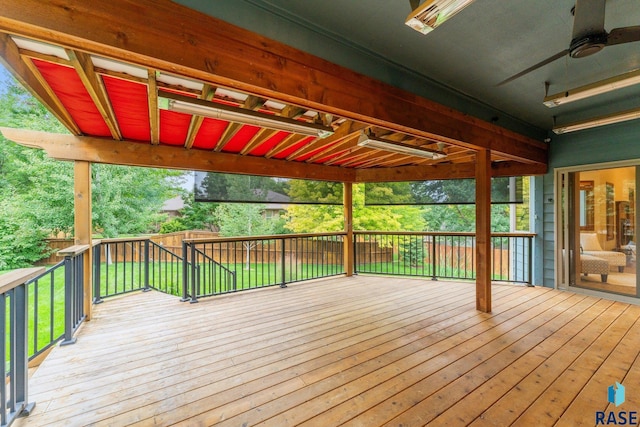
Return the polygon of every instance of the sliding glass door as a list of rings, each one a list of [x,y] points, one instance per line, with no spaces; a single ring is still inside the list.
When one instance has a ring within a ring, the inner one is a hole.
[[[557,264],[561,287],[570,286],[630,296],[638,296],[636,269],[636,232],[638,219],[636,212],[636,190],[637,170],[636,166],[590,169],[562,172],[558,175],[557,188],[561,195],[558,219],[561,232],[558,247],[561,257]]]

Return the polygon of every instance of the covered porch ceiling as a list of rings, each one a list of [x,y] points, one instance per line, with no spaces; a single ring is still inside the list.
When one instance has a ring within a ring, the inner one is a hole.
[[[354,182],[392,181],[475,177],[476,152],[490,150],[493,176],[533,175],[547,172],[547,144],[470,116],[175,3],[168,1],[140,1],[114,0],[97,7],[81,0],[40,1],[32,0],[10,0],[4,3],[0,18],[0,54],[6,66],[65,126],[71,135],[51,135],[33,131],[2,129],[6,138],[27,145],[43,148],[54,158],[106,163]],[[209,106],[239,110],[259,119],[277,117],[280,123],[302,123],[328,130],[329,135],[306,135],[278,124],[249,123],[243,118],[214,117],[168,110],[162,100],[177,96]],[[445,153],[443,158],[426,158],[357,144],[363,133],[387,141]]]

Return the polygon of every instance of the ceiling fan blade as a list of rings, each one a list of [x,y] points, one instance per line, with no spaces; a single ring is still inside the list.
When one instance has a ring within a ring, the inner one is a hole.
[[[628,43],[633,42],[640,41],[640,26],[632,26],[628,27],[614,28],[609,34],[607,38],[607,46]]]
[[[605,19],[605,0],[576,0],[574,16],[574,22],[572,34],[572,41],[578,40],[593,34],[601,34],[605,33],[604,25]]]
[[[510,82],[520,77],[546,65],[560,58],[561,58],[569,53],[569,48],[562,51],[534,65],[516,74],[497,84],[497,86],[501,86]]]

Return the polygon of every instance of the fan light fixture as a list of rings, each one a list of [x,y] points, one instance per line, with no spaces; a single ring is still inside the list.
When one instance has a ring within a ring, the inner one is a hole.
[[[161,92],[158,97],[160,109],[195,115],[239,123],[251,125],[305,135],[316,136],[324,138],[334,133],[332,128],[313,123],[307,123],[283,117],[275,116],[270,116],[251,110],[220,104],[215,104],[209,101],[185,96],[168,92]]]
[[[551,95],[545,97],[543,102],[545,106],[552,108],[564,104],[586,98],[606,93],[611,91],[640,83],[640,70],[636,70],[630,72],[597,82],[586,85],[563,92]]]
[[[470,4],[474,0],[427,0],[424,4],[414,9],[407,18],[405,23],[406,25],[423,34],[427,34]]]
[[[438,159],[442,159],[446,157],[446,153],[442,151],[438,151],[393,141],[390,141],[378,138],[363,132],[360,136],[357,145],[360,146],[364,146],[385,151],[402,154],[410,155],[437,160]]]
[[[612,124],[640,118],[640,108],[637,109],[629,110],[619,113],[600,117],[585,121],[572,123],[560,126],[553,127],[553,132],[557,134],[562,134],[575,131]]]

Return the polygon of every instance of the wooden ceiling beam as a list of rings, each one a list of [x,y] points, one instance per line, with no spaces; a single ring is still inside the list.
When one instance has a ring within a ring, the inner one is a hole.
[[[149,119],[150,125],[150,141],[152,145],[159,145],[160,121],[160,115],[158,101],[158,91],[156,71],[148,68],[148,80],[147,78]]]
[[[44,81],[38,70],[29,58],[21,56],[19,49],[9,35],[5,34],[0,34],[0,59],[5,67],[9,70],[30,93],[51,111],[51,112],[73,135],[80,135],[81,131],[75,122],[49,86]]]
[[[447,164],[441,163],[432,165],[404,166],[393,168],[378,168],[356,169],[356,183],[369,182],[388,182],[411,181],[446,179],[471,179],[475,178],[475,163],[455,163]],[[492,176],[497,177],[542,175],[546,173],[546,166],[537,164],[513,162],[492,162]]]
[[[302,163],[248,156],[199,150],[181,150],[171,146],[146,144],[127,141],[114,141],[110,139],[77,136],[7,128],[0,128],[4,137],[22,145],[45,150],[48,156],[59,160],[82,161],[133,166],[152,167],[218,172],[328,181],[354,182],[356,171],[337,167]]]
[[[184,145],[186,149],[191,149],[195,141],[197,135],[204,120],[204,116],[197,116],[192,116],[185,143]],[[210,85],[206,84],[203,87],[202,92],[200,96],[201,99],[209,101],[214,97],[215,93],[215,88]]]
[[[356,163],[369,156],[370,152],[365,149],[361,147],[356,147],[348,149],[340,155],[334,157],[328,161],[322,164],[329,165],[334,165],[341,161],[340,166],[345,167],[349,167],[351,164]]]
[[[384,156],[382,160],[379,158],[373,159],[359,166],[359,167],[363,168],[370,167],[388,167],[399,166],[403,164],[409,163],[413,163],[415,161],[415,157],[409,155],[393,153],[389,153],[388,155]]]
[[[101,78],[95,71],[90,55],[69,49],[66,49],[67,56],[70,58],[70,62],[76,71],[80,79],[103,119],[110,131],[114,140],[122,140],[122,135],[112,106]]]
[[[61,58],[57,56],[53,55],[45,54],[26,49],[19,48],[20,56],[27,57],[33,59],[38,59],[44,61],[53,63],[65,66],[72,66],[71,62],[67,59]]]
[[[315,154],[305,162],[313,162],[320,159],[357,147],[357,141],[359,137],[359,133],[352,133],[347,137],[339,141],[333,145]]]
[[[77,50],[81,50],[239,90],[282,102],[412,135],[476,150],[488,149],[499,152],[510,158],[547,165],[547,145],[358,73],[296,49],[167,0],[113,0],[101,3],[100,9],[85,0],[59,0],[55,2],[43,2],[39,0],[4,0],[0,20],[0,30],[57,44]]]
[[[305,139],[309,136],[297,134],[291,134],[286,137],[278,144],[266,153],[265,156],[266,158],[270,158],[274,157],[290,148],[298,143],[304,139]]]
[[[242,124],[233,122],[229,122],[227,126],[215,146],[214,151],[218,152],[222,150],[227,143],[233,138],[242,127]]]
[[[241,155],[246,155],[248,154],[278,132],[277,130],[265,128],[262,128],[247,142],[240,152]]]
[[[340,124],[333,134],[326,138],[322,139],[318,139],[300,148],[287,157],[287,160],[294,160],[317,150],[328,147],[345,138],[350,137],[359,132],[367,127],[367,125],[350,121],[345,121],[344,123]]]

